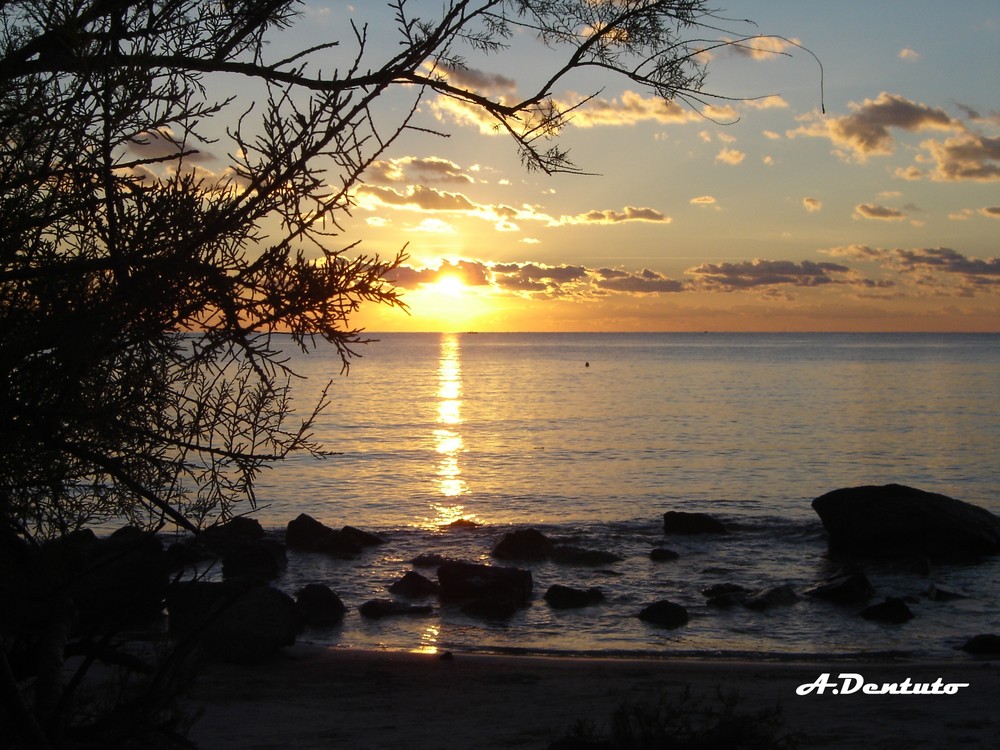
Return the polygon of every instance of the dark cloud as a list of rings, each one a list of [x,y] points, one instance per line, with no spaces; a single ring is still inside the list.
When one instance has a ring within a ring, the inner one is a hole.
[[[804,261],[798,264],[790,261],[757,260],[736,263],[705,264],[688,270],[688,273],[695,275],[703,285],[729,291],[783,285],[790,285],[798,287],[813,287],[838,282],[830,274],[845,274],[851,272],[848,267],[836,263]]]
[[[363,185],[358,190],[358,195],[368,195],[378,199],[381,203],[392,206],[417,208],[429,211],[453,211],[466,212],[474,210],[478,207],[463,194],[441,191],[421,185],[411,186],[402,191],[398,191],[391,188],[368,185]]]
[[[614,210],[593,210],[571,217],[563,217],[559,223],[574,224],[592,223],[607,224],[612,224],[631,221],[656,222],[669,223],[673,220],[653,208],[626,206],[622,212]]]
[[[684,283],[670,278],[662,274],[645,268],[643,271],[635,275],[627,274],[610,278],[603,278],[596,281],[595,285],[601,290],[642,294],[671,293],[684,291],[685,287]]]
[[[437,69],[452,85],[472,91],[493,95],[512,94],[516,93],[517,82],[502,75],[470,68],[462,68],[446,65],[439,65]]]
[[[905,214],[901,211],[883,206],[872,204],[860,204],[855,207],[855,216],[869,219],[890,221],[901,220],[905,218]]]
[[[984,277],[995,280],[990,283],[996,283],[995,279],[1000,278],[1000,257],[984,260],[970,258],[952,249],[942,248],[907,250],[896,250],[894,256],[899,269],[905,271],[926,270],[959,274],[969,277]]]
[[[366,181],[378,184],[404,184],[411,183],[470,184],[474,182],[473,178],[464,172],[460,166],[448,160],[436,157],[419,158],[415,157],[406,157],[385,161],[376,161],[365,172]]]
[[[1000,206],[991,206],[989,207],[984,207],[979,211],[984,215],[993,218],[1000,218]]]

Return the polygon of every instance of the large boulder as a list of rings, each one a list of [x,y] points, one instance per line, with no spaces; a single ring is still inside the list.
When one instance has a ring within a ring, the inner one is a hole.
[[[227,662],[245,664],[257,663],[274,654],[282,647],[293,645],[301,625],[301,616],[293,600],[286,594],[268,586],[249,586],[226,582],[186,582],[179,585],[169,601],[170,628],[173,635],[179,638],[197,638],[208,657]]]
[[[686,534],[725,533],[726,529],[722,522],[705,513],[680,511],[667,511],[663,517],[664,533]]]
[[[306,585],[296,593],[296,603],[305,626],[321,627],[335,625],[343,620],[346,608],[339,596],[325,584],[311,583]]]
[[[519,606],[527,603],[532,593],[532,576],[530,571],[518,568],[493,566],[463,562],[444,562],[438,569],[437,573],[441,591],[441,598],[445,600],[500,599]]]
[[[286,543],[288,548],[316,552],[321,552],[335,557],[350,558],[360,553],[364,546],[355,533],[332,529],[307,514],[303,513],[289,522],[286,529]]]
[[[896,484],[881,486],[862,486],[835,490],[815,499],[811,505],[820,517],[828,535],[829,545],[832,552],[879,557],[894,557],[965,558],[1000,553],[1000,518],[984,509],[943,495]]]
[[[490,554],[498,559],[543,560],[552,556],[554,549],[554,544],[541,532],[536,529],[528,528],[506,533],[495,546]]]

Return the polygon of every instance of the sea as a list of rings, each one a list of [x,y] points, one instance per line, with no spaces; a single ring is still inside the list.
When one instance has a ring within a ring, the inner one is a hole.
[[[296,407],[306,413],[329,382],[328,403],[312,432],[329,454],[294,456],[261,474],[254,517],[276,536],[301,512],[332,526],[354,525],[385,540],[351,561],[290,551],[288,568],[273,584],[292,595],[307,583],[326,583],[349,609],[340,626],[306,631],[301,639],[326,646],[426,652],[465,651],[504,653],[790,659],[967,658],[956,648],[975,634],[1000,631],[1000,558],[961,564],[863,561],[879,602],[886,596],[906,597],[915,618],[899,626],[861,619],[859,606],[837,605],[800,595],[803,589],[831,575],[841,562],[829,558],[823,527],[810,502],[829,490],[856,485],[898,483],[940,493],[1000,512],[1000,334],[477,333],[373,333],[345,375],[333,347],[302,354],[287,340],[288,363],[302,378],[296,381]],[[612,552],[622,559],[599,565],[516,562],[533,573],[532,604],[503,621],[473,617],[431,598],[432,613],[365,619],[357,608],[370,599],[393,597],[387,590],[424,553],[503,566],[489,554],[505,532],[534,527],[558,543]],[[799,601],[763,611],[708,606],[703,589],[723,582],[756,590],[789,583]],[[664,535],[661,517],[669,510],[705,512],[723,521],[730,531],[722,536]],[[602,590],[604,602],[580,609],[554,610],[542,597],[553,584]],[[637,618],[644,605],[661,599],[677,602],[689,610],[688,625],[668,631]],[[649,559],[656,546],[678,552],[673,562]],[[961,595],[945,602],[928,597],[931,586]]]

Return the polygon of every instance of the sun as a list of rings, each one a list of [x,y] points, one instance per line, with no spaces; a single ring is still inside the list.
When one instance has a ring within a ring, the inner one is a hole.
[[[451,274],[446,274],[433,283],[428,285],[427,290],[440,295],[455,298],[459,298],[463,296],[468,292],[469,288],[459,276]]]
[[[423,321],[425,329],[445,331],[468,330],[475,327],[491,309],[491,303],[488,291],[483,288],[467,285],[458,274],[443,274],[432,283],[426,284],[408,294],[408,302],[412,318]]]

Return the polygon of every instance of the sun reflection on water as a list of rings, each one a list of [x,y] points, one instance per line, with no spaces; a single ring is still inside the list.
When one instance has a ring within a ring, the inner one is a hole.
[[[456,501],[468,492],[468,486],[462,475],[460,456],[466,449],[460,428],[463,423],[461,408],[462,404],[462,375],[459,337],[455,334],[442,334],[438,372],[438,384],[437,427],[434,431],[434,442],[438,460],[436,468],[437,488],[444,501],[430,503],[434,514],[428,525],[432,527],[439,527],[467,517],[465,506]]]

